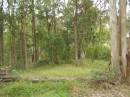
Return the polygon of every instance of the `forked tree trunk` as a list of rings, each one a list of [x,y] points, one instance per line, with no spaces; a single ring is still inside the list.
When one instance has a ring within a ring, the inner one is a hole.
[[[116,3],[117,5],[117,0],[110,0],[110,6],[111,10],[110,17],[111,33],[112,31],[111,36],[111,59],[112,65],[115,71],[119,71],[121,74],[122,80],[126,80],[124,79],[127,78],[127,61],[126,57],[127,51],[127,47],[126,32],[126,8],[127,0],[119,0],[119,16],[118,16],[119,18],[117,19],[117,10]]]

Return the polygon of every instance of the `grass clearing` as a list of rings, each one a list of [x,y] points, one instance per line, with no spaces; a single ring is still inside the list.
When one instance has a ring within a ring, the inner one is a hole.
[[[3,85],[0,85],[0,97],[77,97],[75,96],[71,96],[74,95],[75,95],[75,93],[81,92],[85,92],[88,88],[89,86],[87,82],[75,80],[76,81],[50,81],[38,83],[33,83],[26,81],[21,81],[7,84]],[[107,67],[108,63],[106,61],[100,60],[87,60],[86,63],[88,64],[84,65],[81,64],[81,65],[77,67],[76,66],[71,64],[55,65],[48,65],[40,67],[34,68],[28,70],[22,71],[14,70],[13,72],[14,74],[23,78],[34,78],[51,77],[65,77],[69,78],[76,77],[93,77],[93,75],[97,75],[97,73],[100,73],[105,71]],[[73,94],[73,90],[74,92],[74,94]]]
[[[102,72],[105,71],[106,67],[107,68],[108,63],[106,61],[100,60],[87,60],[86,63],[87,63],[86,65],[82,65],[82,63],[80,66],[76,67],[75,65],[69,64],[55,65],[51,65],[45,66],[34,68],[24,71],[14,71],[12,72],[23,78],[34,78],[32,77],[36,78],[49,77],[89,77],[93,74],[98,72]]]

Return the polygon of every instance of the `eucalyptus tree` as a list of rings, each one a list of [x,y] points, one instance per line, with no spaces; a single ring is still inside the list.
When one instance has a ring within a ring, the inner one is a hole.
[[[16,4],[15,0],[7,0],[8,4],[8,17],[9,15],[8,20],[9,25],[10,37],[10,66],[11,64],[13,68],[15,68],[17,63],[17,59],[16,46],[16,33],[17,29],[16,31],[17,27],[16,22],[16,17],[15,8],[16,10],[15,5]]]
[[[41,56],[44,56],[44,61],[45,59],[49,61],[49,63],[59,63],[63,57],[64,56],[60,56],[62,55],[64,50],[66,50],[64,49],[66,48],[62,49],[61,45],[66,45],[63,43],[64,41],[62,37],[63,28],[64,28],[62,24],[62,22],[65,20],[61,20],[63,16],[62,14],[63,12],[63,2],[59,0],[53,0],[55,1],[49,0],[43,0],[45,1],[40,1],[39,3],[39,0],[36,4],[36,7],[38,11],[37,18],[38,23],[37,26],[38,32],[40,36],[40,42],[41,44],[39,45],[41,49],[44,53],[40,53]]]
[[[0,3],[0,65],[3,65],[4,63],[4,44],[3,35],[4,27],[3,29],[4,23],[4,13],[3,8],[4,0],[1,0]]]
[[[101,11],[97,9],[98,8],[94,6],[92,1],[90,0],[69,0],[67,6],[66,10],[67,9],[69,10],[67,14],[68,18],[70,18],[70,25],[71,31],[73,35],[74,51],[74,56],[75,60],[81,61],[79,60],[86,56],[87,52],[86,54],[86,47],[90,45],[90,44],[97,43],[98,39],[98,35],[97,31],[99,23],[98,25],[98,20],[99,14],[97,13]],[[70,17],[69,15],[70,13]]]
[[[28,10],[27,5],[27,1],[25,0],[20,0],[19,3],[19,13],[20,17],[19,26],[20,24],[19,28],[20,26],[19,33],[19,40],[20,44],[19,42],[20,46],[19,44],[20,56],[20,64],[19,62],[20,68],[26,68],[27,64],[27,47],[26,34],[26,30],[27,22],[26,24],[27,10]]]
[[[126,33],[127,35],[126,31],[127,33],[126,25],[127,13],[126,15],[127,4],[127,0],[122,0],[118,1],[121,3],[119,3],[120,9],[119,13],[120,15],[120,32],[121,36],[120,34],[121,38],[120,41],[121,39],[121,59],[122,65],[121,63],[122,67],[122,77],[125,78],[128,76],[127,71],[127,64],[128,66],[126,57],[127,51],[127,46]]]
[[[75,60],[77,65],[78,63],[78,54],[79,48],[78,41],[79,43],[78,35],[79,37],[78,32],[78,0],[75,0],[75,6],[74,19],[74,36],[75,50]]]
[[[115,71],[117,75],[118,74],[120,73],[123,80],[124,79],[127,77],[127,61],[126,59],[127,49],[126,30],[126,8],[127,0],[110,0],[110,18],[111,34],[111,58],[112,66],[114,67],[112,67],[114,71]],[[117,8],[117,4],[118,2],[119,6]],[[118,12],[120,13],[117,13]]]
[[[33,59],[34,60],[32,60],[34,64],[36,63],[38,59],[38,55],[37,44],[36,31],[36,26],[35,19],[36,21],[35,16],[35,4],[34,0],[32,0],[32,11],[31,9],[32,13],[32,29],[33,43],[33,57],[32,55]]]
[[[119,51],[119,46],[120,44],[118,38],[118,34],[119,36],[118,32],[117,28],[118,28],[117,22],[118,22],[117,18],[117,14],[116,10],[117,12],[116,6],[117,0],[110,0],[110,12],[111,10],[110,15],[110,24],[111,28],[110,26],[111,30],[111,59],[112,65],[114,69],[118,69],[114,71],[120,72],[118,71],[120,70],[119,67],[120,62]]]

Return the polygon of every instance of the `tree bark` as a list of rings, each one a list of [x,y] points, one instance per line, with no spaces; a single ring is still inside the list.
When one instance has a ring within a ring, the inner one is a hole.
[[[12,68],[16,68],[16,38],[15,40],[16,36],[15,23],[14,9],[14,5],[15,1],[14,0],[11,2],[11,5],[9,5],[10,3],[8,2],[9,10],[11,9],[10,16],[10,21],[9,19],[10,23],[9,21],[10,25],[11,37],[11,64]]]
[[[74,38],[75,52],[75,63],[78,64],[78,47],[79,49],[78,44],[78,26],[77,22],[78,14],[78,0],[75,0],[75,11],[74,24]]]
[[[110,0],[110,23],[111,37],[111,57],[112,71],[113,69],[115,73],[116,71],[116,74],[120,72],[120,67],[119,66],[120,62],[119,49],[120,46],[118,45],[120,45],[119,40],[119,34],[117,28],[118,30],[118,23],[117,14],[117,10],[116,6],[117,0]]]
[[[121,27],[120,25],[121,37],[121,54],[122,68],[122,77],[125,78],[126,78],[127,74],[127,62],[126,58],[127,50],[127,44],[126,33],[127,35],[126,30],[126,12],[127,0],[120,0],[120,23]]]
[[[4,20],[3,17],[3,2],[5,1],[2,0],[0,3],[0,65],[3,65],[4,63],[4,46],[3,33],[3,24]]]
[[[22,5],[21,12],[21,16],[20,29],[20,67],[21,69],[25,69],[27,66],[27,56],[26,43],[25,30],[26,22],[25,21],[26,15],[24,7],[25,7],[25,1],[23,1],[25,0],[21,1],[21,7]]]
[[[36,63],[38,59],[37,50],[37,44],[36,35],[36,31],[35,18],[35,12],[34,8],[35,10],[34,0],[32,0],[32,28],[33,42],[33,63],[35,64]]]

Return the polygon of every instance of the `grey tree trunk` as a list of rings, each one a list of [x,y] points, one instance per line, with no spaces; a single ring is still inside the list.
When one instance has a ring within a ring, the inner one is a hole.
[[[121,27],[120,25],[121,37],[121,54],[122,68],[122,75],[124,79],[127,75],[127,62],[126,58],[127,50],[127,46],[126,33],[127,32],[126,29],[126,5],[127,7],[126,3],[127,5],[127,0],[120,0],[120,23]]]
[[[121,72],[120,71],[120,67],[119,66],[120,62],[119,51],[119,46],[120,48],[119,44],[120,46],[119,39],[119,34],[117,28],[118,30],[118,23],[117,14],[117,10],[116,6],[117,0],[110,0],[110,23],[111,37],[111,58],[112,70],[113,70],[117,73]]]

